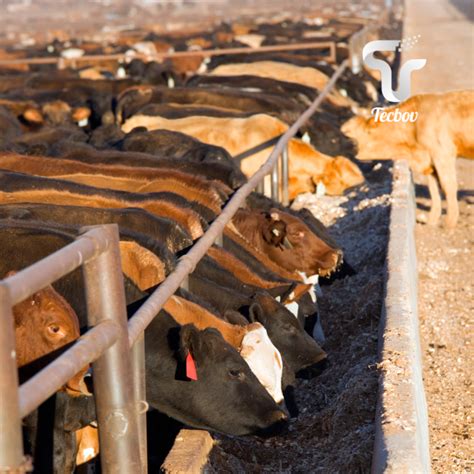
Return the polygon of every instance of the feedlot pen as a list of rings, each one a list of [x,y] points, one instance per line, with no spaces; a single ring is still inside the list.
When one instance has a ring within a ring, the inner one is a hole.
[[[426,419],[423,390],[420,384],[416,312],[406,315],[413,324],[411,346],[400,347],[400,359],[414,361],[415,365],[407,377],[418,391],[418,399],[413,400],[410,394],[401,401],[399,412],[409,417],[414,414],[417,419],[408,427],[408,438],[403,435],[393,444],[385,427],[395,420],[389,418],[391,406],[385,406],[387,390],[398,395],[384,357],[380,360],[378,329],[384,331],[386,322],[380,319],[386,312],[386,320],[390,319],[390,310],[384,311],[384,293],[389,279],[387,261],[389,239],[403,239],[409,251],[413,242],[412,214],[413,198],[408,191],[402,198],[401,206],[405,208],[402,218],[409,222],[405,227],[393,221],[397,210],[390,206],[399,197],[400,189],[392,191],[392,182],[404,176],[402,185],[408,189],[409,174],[405,164],[364,166],[365,185],[343,197],[316,197],[312,195],[300,195],[293,204],[293,208],[307,207],[326,225],[342,247],[355,273],[322,286],[323,296],[318,300],[326,338],[325,349],[329,355],[327,366],[320,375],[311,379],[298,380],[295,393],[300,416],[291,420],[286,431],[268,440],[256,437],[235,438],[213,434],[215,445],[211,451],[205,472],[368,472],[372,466],[376,473],[388,466],[426,466],[428,455],[426,436]],[[143,326],[132,327],[130,339],[135,340]],[[417,269],[410,266],[402,269],[412,278]],[[413,451],[404,452],[404,443],[409,443]],[[382,411],[376,411],[379,397],[382,401]],[[411,434],[416,440],[416,446],[412,444]],[[170,466],[167,472],[178,472]],[[404,454],[404,464],[399,462]]]

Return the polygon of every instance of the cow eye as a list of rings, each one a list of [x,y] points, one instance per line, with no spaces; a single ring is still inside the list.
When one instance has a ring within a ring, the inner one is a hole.
[[[52,324],[53,325],[49,325],[48,328],[49,332],[56,334],[60,331],[60,327],[58,325]]]
[[[243,372],[240,370],[235,369],[231,369],[230,371],[229,369],[229,375],[233,378],[238,379],[242,379],[244,376]]]

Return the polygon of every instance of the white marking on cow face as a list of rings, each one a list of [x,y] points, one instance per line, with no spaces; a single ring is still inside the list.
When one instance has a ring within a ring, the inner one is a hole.
[[[88,118],[85,118],[77,122],[79,127],[84,127],[88,125]]]
[[[265,328],[257,323],[258,327],[247,332],[242,341],[241,350],[241,355],[257,378],[277,403],[283,402],[282,383],[282,369],[283,367],[281,355],[277,348],[272,343]]]
[[[117,70],[116,74],[116,78],[119,79],[124,79],[127,75],[124,67],[120,66]]]
[[[304,143],[310,144],[311,142],[311,138],[309,134],[307,133],[309,132],[305,132],[301,139]]]
[[[297,318],[298,316],[299,304],[295,301],[285,305],[286,308]]]
[[[167,84],[168,88],[174,88],[175,86],[175,82],[173,78],[173,77],[170,76],[168,79]]]
[[[317,301],[316,294],[320,291],[322,296],[322,292],[319,286],[319,275],[313,275],[309,277],[303,272],[298,272],[301,276],[306,284],[310,284],[312,285],[308,291],[309,294],[313,302],[313,303]],[[320,289],[316,289],[315,287],[316,286]]]
[[[82,450],[82,457],[84,460],[84,462],[86,462],[92,459],[98,455],[98,453],[93,447],[89,447]]]

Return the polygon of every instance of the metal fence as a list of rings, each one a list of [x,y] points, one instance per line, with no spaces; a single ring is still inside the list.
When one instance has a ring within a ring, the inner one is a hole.
[[[128,59],[141,59],[147,61],[177,58],[199,57],[206,58],[219,55],[234,54],[248,54],[266,52],[273,52],[303,50],[307,49],[324,50],[328,51],[327,56],[316,56],[315,59],[323,59],[332,63],[336,62],[336,45],[334,41],[321,41],[317,42],[297,43],[282,45],[276,45],[262,46],[255,48],[246,47],[238,48],[211,49],[207,50],[168,52],[158,52],[151,54],[136,53],[132,56],[128,56],[124,53],[96,55],[85,55],[73,58],[68,58],[60,56],[50,57],[41,57],[6,59],[0,59],[0,66],[10,66],[26,64],[39,65],[56,64],[59,70],[69,66],[76,68],[79,63],[91,63],[103,61],[117,61],[122,62]]]
[[[0,282],[0,381],[0,472],[24,472],[27,468],[22,449],[21,420],[58,390],[82,368],[92,362],[94,375],[94,391],[99,431],[102,472],[107,473],[147,473],[144,331],[168,299],[180,286],[186,286],[186,279],[212,244],[221,239],[224,228],[248,196],[267,175],[271,176],[271,196],[288,205],[288,143],[317,109],[348,65],[350,60],[345,60],[337,69],[325,87],[311,105],[279,139],[265,163],[233,196],[205,233],[179,261],[175,269],[150,296],[127,323],[125,299],[120,260],[118,227],[114,224],[86,228],[76,241],[33,265]],[[19,386],[15,354],[15,337],[13,323],[12,306],[82,265],[84,270],[89,331],[57,359],[25,383]]]

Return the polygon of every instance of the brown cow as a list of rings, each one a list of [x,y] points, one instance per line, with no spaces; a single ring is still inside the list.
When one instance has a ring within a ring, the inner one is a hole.
[[[191,209],[187,209],[176,206],[170,202],[153,199],[134,200],[122,199],[98,193],[96,194],[91,194],[76,192],[69,192],[58,187],[60,183],[67,183],[66,181],[52,180],[52,184],[50,189],[29,189],[7,192],[0,191],[0,203],[8,204],[29,202],[34,203],[56,204],[60,203],[64,205],[94,207],[116,208],[138,207],[158,216],[174,220],[184,227],[189,233],[193,239],[199,238],[203,233],[202,225],[198,215]],[[95,188],[88,187],[88,192]]]
[[[302,220],[292,215],[273,208],[268,212],[260,212],[256,210],[239,209],[233,218],[232,223],[240,233],[256,247],[285,269],[291,272],[297,271],[302,272],[309,276],[316,274],[326,276],[336,269],[340,262],[342,252],[338,249],[334,249],[313,233]]]
[[[441,215],[441,200],[435,175],[437,176],[447,199],[447,227],[455,227],[459,216],[459,209],[457,200],[456,157],[474,158],[474,91],[452,91],[444,94],[427,94],[414,96],[400,104],[378,112],[379,120],[375,118],[354,117],[343,125],[342,132],[358,142],[358,159],[366,160],[407,159],[413,171],[427,175],[432,204],[428,222],[432,225],[437,224]],[[401,121],[403,116],[410,119]]]
[[[152,168],[119,166],[115,165],[95,165],[71,160],[50,158],[34,156],[26,156],[10,153],[0,154],[0,168],[40,176],[57,178],[96,187],[141,193],[164,192],[172,192],[180,195],[190,201],[195,201],[209,208],[215,213],[219,213],[223,202],[213,184],[202,178],[170,169],[164,169],[156,170]]]
[[[80,337],[78,317],[65,299],[49,285],[13,307],[17,366],[20,368],[29,364],[44,356],[69,344]],[[72,395],[91,395],[84,382],[84,376],[88,368],[86,367],[79,372],[67,382],[63,389]],[[10,271],[5,277],[9,277],[15,274],[15,271]]]

